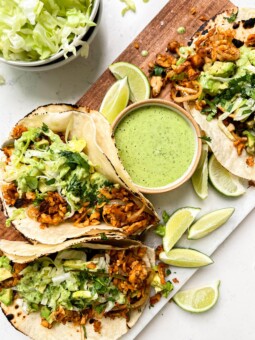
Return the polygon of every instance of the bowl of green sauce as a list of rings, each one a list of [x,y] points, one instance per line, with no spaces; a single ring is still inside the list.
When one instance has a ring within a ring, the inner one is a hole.
[[[200,130],[197,124],[194,120],[191,115],[174,103],[158,99],[151,99],[128,106],[124,111],[122,111],[113,123],[113,128],[116,146],[121,161],[133,181],[140,191],[144,193],[160,193],[172,190],[180,186],[190,178],[194,172],[198,164],[201,153],[201,147]]]

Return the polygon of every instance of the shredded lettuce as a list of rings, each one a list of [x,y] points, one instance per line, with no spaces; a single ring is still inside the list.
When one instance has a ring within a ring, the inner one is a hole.
[[[14,220],[19,220],[24,219],[26,215],[25,213],[25,209],[24,208],[21,208],[14,210],[11,217],[9,217],[6,221],[6,226],[9,227],[11,226],[11,222]]]
[[[5,256],[1,256],[0,259],[0,268],[4,268],[8,270],[8,271],[12,271],[12,267],[10,263],[10,260]]]
[[[101,188],[110,184],[105,177],[96,171],[86,155],[83,151],[86,146],[86,141],[82,139],[72,139],[64,143],[60,137],[52,131],[45,124],[41,127],[35,128],[31,128],[23,133],[19,139],[15,140],[14,151],[11,157],[11,162],[6,165],[6,170],[4,178],[6,182],[16,182],[18,192],[21,198],[23,193],[31,192],[35,192],[38,203],[43,199],[43,195],[49,192],[57,192],[66,200],[69,205],[69,209],[64,218],[69,218],[82,206],[83,202],[92,202],[96,201],[98,193]]]
[[[124,294],[119,291],[117,287],[113,285],[112,278],[107,275],[110,258],[108,254],[97,254],[101,256],[92,257],[90,261],[86,261],[87,255],[83,250],[69,249],[59,253],[54,260],[48,257],[44,257],[28,265],[21,273],[22,277],[18,284],[15,288],[19,293],[25,304],[28,312],[40,311],[41,315],[49,322],[53,322],[52,313],[60,306],[68,310],[82,310],[87,307],[94,307],[98,312],[109,311],[115,306],[115,302],[123,305],[127,302]],[[92,263],[96,266],[95,269],[88,268]],[[5,259],[1,261],[8,265]]]
[[[86,26],[96,26],[90,19],[91,10],[93,5],[93,0],[31,0],[0,0],[0,52],[3,57],[8,60],[18,60],[27,61],[44,60],[63,50],[66,56],[68,52],[76,53],[75,45],[80,43],[76,37],[83,33]]]

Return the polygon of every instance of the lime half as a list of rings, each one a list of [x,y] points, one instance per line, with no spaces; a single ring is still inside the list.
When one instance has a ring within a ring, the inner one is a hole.
[[[231,216],[234,212],[235,208],[223,208],[225,209],[220,209],[207,214],[203,216],[194,223],[189,229],[188,235],[188,239],[199,239],[209,234],[224,224]]]
[[[220,280],[219,280],[211,284],[209,284],[197,289],[192,289],[178,292],[173,298],[174,302],[180,307],[186,311],[197,313],[205,312],[210,309],[215,305],[217,301],[219,296],[219,292]]]
[[[193,268],[201,267],[206,266],[213,263],[212,259],[206,255],[196,250],[190,249],[178,248],[174,248],[167,253],[163,252],[160,253],[159,257],[161,261],[167,264],[178,267]]]
[[[193,187],[198,196],[202,199],[203,199],[207,198],[208,194],[208,144],[203,144],[202,147],[202,152],[200,160],[198,166],[193,175],[191,179],[192,181]]]
[[[164,250],[167,254],[168,253],[189,227],[192,223],[199,212],[201,208],[185,207],[180,209],[179,209],[172,214],[169,219],[166,225],[165,234],[163,238],[163,244]]]
[[[130,63],[126,62],[118,62],[109,66],[109,68],[112,73],[115,77],[117,79],[121,79],[127,76],[130,89],[130,98],[132,102],[137,102],[151,98],[150,97],[150,85],[148,80],[145,74],[136,66]]]
[[[246,191],[246,180],[240,178],[232,174],[227,170],[219,163],[214,155],[212,155],[209,161],[209,177],[212,184],[218,191],[226,196],[235,197],[239,196],[245,193]]]
[[[124,109],[125,109],[128,103],[130,94],[129,87],[127,79],[127,77],[124,78],[115,82],[110,88],[107,92],[102,102],[101,106],[99,110],[106,118],[109,122],[110,123],[112,123],[120,112]]]

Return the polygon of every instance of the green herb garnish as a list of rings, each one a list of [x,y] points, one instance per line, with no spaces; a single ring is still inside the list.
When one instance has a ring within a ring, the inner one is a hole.
[[[165,235],[165,227],[166,229],[165,225],[158,225],[155,230],[154,229],[155,234],[159,235],[160,237],[164,237]]]
[[[207,136],[202,136],[198,138],[201,138],[199,139],[209,142],[211,142],[211,138]]]
[[[239,12],[235,13],[232,13],[230,17],[224,17],[224,19],[225,19],[230,23],[234,22],[236,20],[238,13]]]
[[[168,221],[170,217],[170,215],[165,211],[163,211],[162,214],[162,218],[164,223],[166,224]]]
[[[101,240],[108,240],[108,238],[105,233],[100,233]]]

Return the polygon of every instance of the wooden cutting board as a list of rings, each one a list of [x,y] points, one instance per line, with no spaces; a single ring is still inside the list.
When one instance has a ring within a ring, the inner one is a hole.
[[[148,75],[148,66],[149,62],[154,61],[156,54],[164,52],[169,41],[176,40],[186,44],[193,35],[203,23],[205,20],[213,17],[224,10],[233,8],[234,6],[230,1],[226,0],[171,0],[160,12],[122,53],[114,62],[119,61],[124,61],[132,63],[138,66]],[[87,106],[93,109],[99,109],[100,105],[105,94],[109,87],[114,83],[115,79],[107,69],[101,76],[84,95],[77,103],[78,105]],[[6,229],[5,222],[5,217],[1,208],[0,202],[0,239],[19,240],[24,240],[20,233],[12,227]],[[186,33],[182,35],[177,33],[177,28],[183,25],[186,29]],[[145,58],[141,56],[141,50],[147,50],[150,54]],[[160,96],[170,100],[168,91],[166,90]],[[134,47],[135,41],[139,46],[139,50]],[[195,8],[196,13],[192,14],[191,8]]]
[[[185,45],[203,23],[217,14],[225,10],[236,7],[230,1],[226,0],[171,0],[147,26],[121,54],[114,62],[121,61],[129,62],[140,67],[148,76],[148,64],[154,61],[157,53],[164,53],[169,41],[177,40]],[[78,105],[85,106],[98,110],[106,92],[115,80],[109,70],[106,70],[77,103]],[[177,33],[177,27],[184,26],[187,32],[181,35]],[[167,90],[162,93],[160,97],[170,100],[168,91]],[[141,56],[141,50],[147,50],[150,54],[145,58]],[[134,45],[137,41],[140,49],[135,49]],[[192,8],[197,12],[192,15]]]

